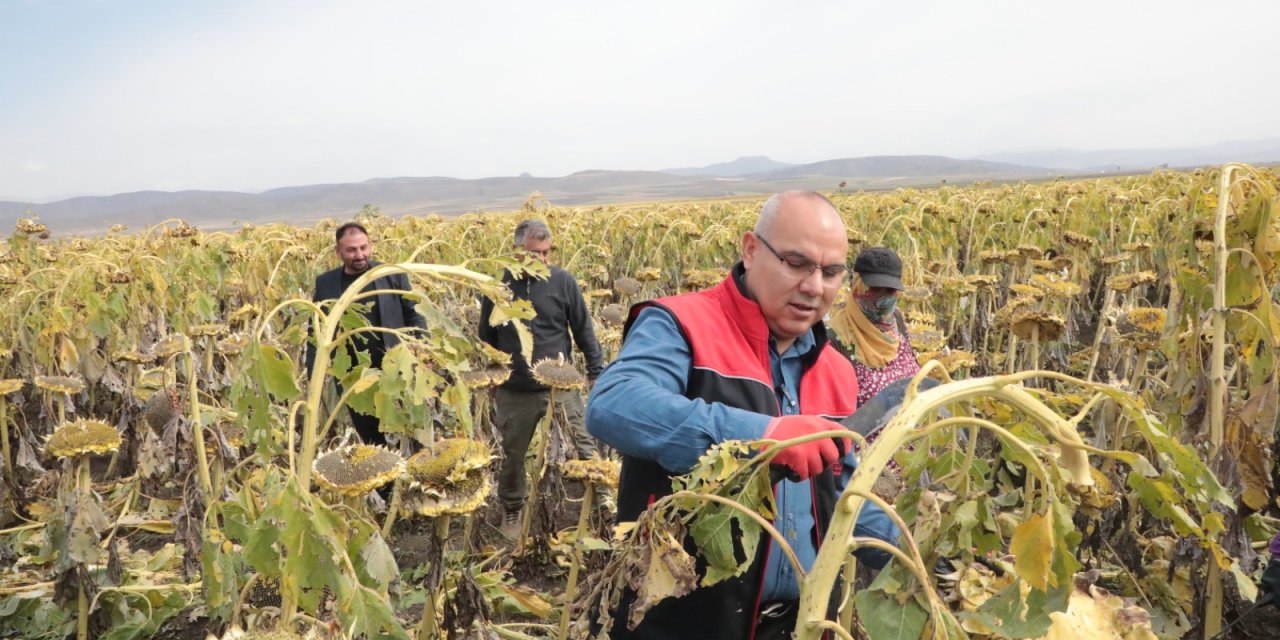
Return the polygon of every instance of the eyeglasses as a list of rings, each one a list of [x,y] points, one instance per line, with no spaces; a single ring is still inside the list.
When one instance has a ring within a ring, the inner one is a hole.
[[[820,270],[825,284],[832,286],[836,285],[848,271],[848,265],[841,264],[820,265],[801,254],[790,252],[785,255],[780,254],[763,236],[755,234],[756,238],[776,257],[785,265],[790,273],[798,278],[806,278],[810,276],[816,271]]]

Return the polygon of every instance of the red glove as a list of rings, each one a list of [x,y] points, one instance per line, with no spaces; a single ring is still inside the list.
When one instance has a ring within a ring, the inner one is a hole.
[[[772,464],[785,466],[800,480],[806,479],[818,474],[825,468],[840,459],[843,451],[847,451],[852,442],[851,438],[846,437],[838,439],[825,438],[789,447],[781,451],[771,460]],[[830,431],[847,432],[846,428],[840,424],[817,416],[796,415],[773,418],[765,429],[762,438],[783,441],[815,433]]]

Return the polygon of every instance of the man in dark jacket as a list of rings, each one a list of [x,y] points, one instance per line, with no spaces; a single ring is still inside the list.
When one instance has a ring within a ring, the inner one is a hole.
[[[515,298],[530,301],[537,315],[527,323],[533,339],[533,363],[546,359],[572,361],[572,343],[584,353],[588,380],[591,385],[602,369],[602,357],[585,301],[572,275],[548,262],[552,235],[546,224],[538,220],[525,220],[517,226],[513,237],[516,251],[536,258],[548,266],[551,274],[545,279],[524,275],[517,277],[507,270],[502,277]],[[501,532],[511,540],[518,535],[521,513],[527,493],[525,458],[535,429],[547,410],[550,390],[533,378],[529,363],[523,358],[518,333],[510,323],[494,327],[488,322],[494,305],[486,297],[482,302],[479,329],[480,338],[496,348],[512,355],[512,374],[495,392],[496,421],[503,440],[503,459],[498,481],[498,495],[505,509]],[[583,399],[577,390],[557,390],[555,413],[564,415],[569,422],[579,457],[588,457],[597,452],[595,442],[586,432],[583,422]]]
[[[381,263],[371,260],[372,247],[367,230],[359,223],[349,222],[339,226],[335,233],[335,253],[342,262],[341,266],[321,274],[316,278],[313,299],[317,303],[340,298],[349,286],[369,269]],[[410,327],[425,329],[425,320],[416,310],[413,301],[406,296],[387,292],[359,301],[369,306],[366,312],[370,325],[391,329],[404,329]],[[395,333],[380,332],[373,336],[367,333],[358,335],[346,345],[354,363],[356,350],[368,353],[372,367],[380,369],[384,353],[401,342]],[[372,444],[385,444],[385,437],[379,429],[378,417],[361,413],[352,409],[351,415],[356,430],[364,442]],[[410,291],[410,284],[406,274],[398,273],[376,279],[365,287],[363,291]],[[311,372],[315,359],[315,346],[312,342],[308,347],[306,357],[307,372]]]

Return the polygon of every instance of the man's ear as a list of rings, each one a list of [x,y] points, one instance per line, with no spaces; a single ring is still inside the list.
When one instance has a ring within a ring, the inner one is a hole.
[[[742,260],[745,268],[750,269],[754,260],[754,256],[759,248],[759,241],[752,230],[744,233],[742,240]]]

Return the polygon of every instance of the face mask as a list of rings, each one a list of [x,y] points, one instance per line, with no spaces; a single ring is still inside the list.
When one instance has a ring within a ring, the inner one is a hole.
[[[892,318],[897,302],[897,295],[886,295],[874,300],[862,298],[858,298],[858,305],[868,319],[877,324],[883,324],[887,323],[889,318]]]

